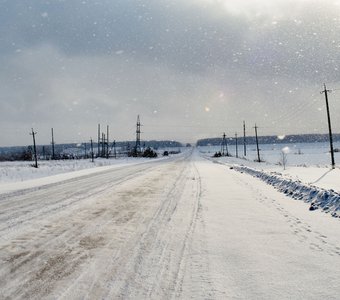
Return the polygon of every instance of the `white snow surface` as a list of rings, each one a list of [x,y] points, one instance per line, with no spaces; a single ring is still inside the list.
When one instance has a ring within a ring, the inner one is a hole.
[[[310,204],[309,209],[311,210],[322,209],[323,212],[329,213],[334,217],[340,217],[340,170],[338,166],[333,169],[329,166],[322,166],[313,164],[314,161],[320,160],[320,154],[324,152],[319,152],[319,156],[316,155],[317,151],[314,151],[313,160],[306,163],[308,158],[302,157],[305,163],[296,165],[292,162],[285,168],[279,163],[275,163],[271,160],[259,163],[253,160],[253,154],[250,155],[251,159],[247,156],[242,156],[238,158],[231,156],[225,156],[217,158],[212,158],[213,151],[207,147],[201,147],[200,150],[207,158],[223,164],[240,172],[245,172],[260,179],[273,186],[278,190],[288,195],[297,200],[301,200]],[[274,157],[275,151],[266,149],[266,158]],[[310,144],[306,149],[302,148],[298,148],[304,152],[312,152]],[[280,150],[288,154],[287,145]],[[271,147],[266,145],[269,149]]]
[[[68,178],[69,174],[59,174],[59,180],[28,189],[0,194],[0,299],[7,299],[338,299],[340,292],[340,220],[318,210],[309,211],[309,204],[288,197],[263,181],[245,172],[241,173],[229,168],[236,162],[226,161],[212,161],[201,156],[196,150],[166,159],[100,169]]]
[[[324,212],[329,213],[334,217],[340,217],[340,194],[331,189],[332,190],[327,190],[311,185],[306,185],[301,182],[290,179],[285,179],[280,173],[276,173],[272,172],[268,174],[268,173],[247,167],[243,166],[235,166],[234,169],[240,172],[245,172],[251,175],[261,179],[267,183],[275,187],[280,191],[294,198],[295,199],[310,203],[310,210],[315,210],[321,208]]]
[[[42,185],[46,185],[73,178],[116,168],[137,164],[149,162],[162,159],[167,159],[167,157],[162,157],[154,159],[144,158],[135,158],[132,157],[128,158],[110,159],[96,158],[93,163],[90,159],[76,160],[59,160],[39,161],[39,167],[37,168],[32,167],[32,162],[0,162],[0,193],[5,193],[13,191],[38,187]]]

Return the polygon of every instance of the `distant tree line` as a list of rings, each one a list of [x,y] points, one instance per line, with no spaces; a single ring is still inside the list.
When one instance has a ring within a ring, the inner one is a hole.
[[[91,158],[90,142],[84,143],[76,143],[56,144],[54,145],[55,151],[55,159],[68,159]],[[31,161],[33,157],[33,150],[31,145],[28,146],[0,147],[0,161]],[[151,141],[142,141],[142,149],[147,150],[144,155],[147,157],[154,157],[155,153],[150,149],[169,148],[176,147],[178,148],[183,146],[180,142],[167,140],[161,141],[151,140]],[[135,141],[119,141],[114,143],[118,156],[129,156],[135,144]],[[52,152],[51,145],[37,145],[37,153],[40,160],[48,160],[52,159]],[[93,143],[94,152],[97,148],[97,143]],[[113,145],[110,145],[110,149],[112,150]],[[111,155],[114,153],[111,150]]]

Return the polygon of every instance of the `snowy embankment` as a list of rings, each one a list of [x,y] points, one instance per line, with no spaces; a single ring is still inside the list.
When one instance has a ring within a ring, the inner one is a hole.
[[[322,188],[316,186],[310,185],[305,184],[298,180],[294,180],[285,178],[279,173],[273,172],[269,173],[244,166],[235,166],[233,167],[236,171],[247,173],[262,180],[271,185],[281,192],[297,200],[302,200],[307,203],[310,203],[310,210],[322,209],[324,212],[329,213],[334,217],[340,218],[340,194],[331,189],[332,190],[326,190]]]

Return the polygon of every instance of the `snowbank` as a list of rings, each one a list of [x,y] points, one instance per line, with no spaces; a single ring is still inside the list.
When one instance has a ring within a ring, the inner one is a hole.
[[[40,163],[38,170],[26,162],[9,162],[0,163],[0,194],[4,194],[23,191],[23,190],[39,188],[39,187],[75,178],[80,176],[84,176],[112,169],[151,162],[166,159],[162,157],[157,159],[141,158],[108,159],[98,159],[93,163],[89,160],[55,161],[47,161]]]
[[[271,185],[281,192],[297,200],[301,200],[307,203],[310,203],[310,210],[323,209],[321,210],[327,213],[330,213],[333,217],[340,218],[340,194],[331,189],[332,190],[327,190],[311,185],[307,185],[298,180],[293,180],[285,178],[279,173],[274,172],[268,173],[248,167],[244,166],[234,166],[233,168],[237,171],[247,173],[262,180]]]
[[[100,167],[117,166],[127,165],[147,162],[166,158],[160,157],[156,159],[144,158],[138,158],[128,157],[130,158],[107,159],[97,158],[92,163],[90,159],[74,160],[61,160],[39,161],[39,168],[32,168],[32,162],[17,162],[0,162],[0,185],[6,183],[20,182],[28,180],[41,178],[61,174],[83,170],[96,168]]]

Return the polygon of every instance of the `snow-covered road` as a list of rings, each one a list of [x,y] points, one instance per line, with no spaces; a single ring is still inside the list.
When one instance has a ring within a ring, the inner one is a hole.
[[[340,292],[340,221],[318,211],[310,212],[307,204],[288,198],[260,180],[204,159],[195,152],[183,154],[177,158],[111,169],[50,184],[39,189],[26,190],[0,195],[0,299],[32,298],[69,299],[306,299],[338,299]]]

